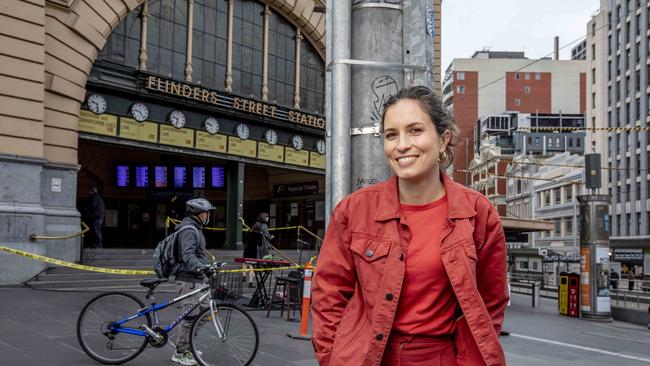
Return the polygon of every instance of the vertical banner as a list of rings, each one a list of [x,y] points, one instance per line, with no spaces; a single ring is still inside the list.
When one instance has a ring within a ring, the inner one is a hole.
[[[580,310],[585,311],[591,311],[590,284],[590,270],[591,264],[590,253],[591,251],[589,247],[584,246],[580,248],[580,265],[581,269],[580,286]]]
[[[596,301],[596,312],[611,312],[611,303],[609,287],[609,247],[596,247],[596,264],[594,270],[594,274],[596,276]]]

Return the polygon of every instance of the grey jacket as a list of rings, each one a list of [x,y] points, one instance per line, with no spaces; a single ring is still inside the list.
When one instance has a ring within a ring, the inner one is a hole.
[[[198,221],[191,217],[186,217],[175,227],[177,229],[186,225],[191,225],[198,229],[198,233],[192,229],[187,229],[180,232],[177,239],[182,262],[176,274],[176,280],[188,282],[201,282],[203,278],[198,272],[204,265],[209,264],[206,258],[206,241],[202,231],[202,226]]]

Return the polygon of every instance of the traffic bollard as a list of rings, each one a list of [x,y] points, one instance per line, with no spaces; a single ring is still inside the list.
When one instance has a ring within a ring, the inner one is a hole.
[[[306,263],[305,267],[304,278],[303,295],[301,311],[300,334],[288,333],[287,336],[294,339],[311,340],[311,335],[308,334],[309,322],[309,317],[311,301],[311,282],[312,278],[313,268],[311,261]]]

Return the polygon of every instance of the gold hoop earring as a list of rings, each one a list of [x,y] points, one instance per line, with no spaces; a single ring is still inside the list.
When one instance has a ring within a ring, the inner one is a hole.
[[[439,153],[438,163],[440,164],[444,163],[447,159],[446,149]]]

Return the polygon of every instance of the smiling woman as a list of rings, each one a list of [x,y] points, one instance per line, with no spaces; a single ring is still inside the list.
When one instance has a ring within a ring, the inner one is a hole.
[[[385,156],[395,175],[389,180],[357,191],[342,201],[333,212],[321,251],[312,289],[313,342],[320,365],[388,365],[406,364],[414,366],[448,365],[505,365],[504,354],[498,338],[507,302],[505,236],[496,210],[484,196],[452,181],[443,170],[453,159],[451,146],[458,129],[443,109],[440,99],[429,89],[420,86],[402,90],[385,102],[383,119]]]

